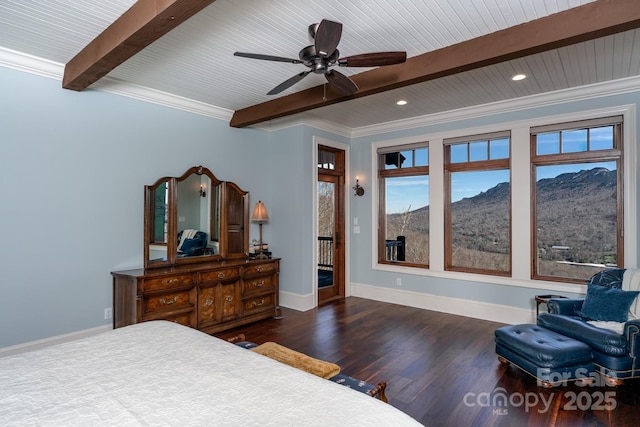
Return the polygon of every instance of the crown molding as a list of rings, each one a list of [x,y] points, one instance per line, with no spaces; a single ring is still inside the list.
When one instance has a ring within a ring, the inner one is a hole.
[[[0,47],[0,66],[17,70],[44,77],[61,80],[62,78],[64,67],[62,64],[22,53],[17,51]]]
[[[355,128],[353,128],[351,138],[357,138],[371,136],[417,128],[438,124],[476,118],[498,114],[549,106],[589,99],[638,91],[640,87],[640,75],[616,80],[554,91],[486,104],[468,107],[406,119]]]
[[[233,111],[208,104],[142,86],[129,83],[107,76],[90,87],[93,89],[123,96],[180,110],[210,117],[228,122],[233,115]],[[47,60],[12,50],[0,47],[0,66],[17,70],[40,76],[54,79],[62,82],[64,71],[64,64]]]
[[[233,115],[233,111],[198,101],[142,86],[120,80],[115,78],[105,77],[91,86],[91,88],[106,92],[124,96],[151,103],[201,115],[229,122]]]
[[[308,126],[347,138],[352,138],[352,129],[346,126],[312,116],[306,113],[300,113],[295,115],[276,119],[250,126],[252,128],[273,132],[301,125]]]

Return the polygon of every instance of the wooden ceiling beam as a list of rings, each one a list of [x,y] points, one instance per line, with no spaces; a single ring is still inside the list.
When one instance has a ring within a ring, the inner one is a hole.
[[[403,64],[381,67],[351,76],[360,89],[350,97],[342,95],[327,85],[326,95],[322,85],[239,110],[235,112],[230,122],[230,126],[239,128],[357,98],[439,78],[518,58],[602,37],[640,27],[640,0],[599,0],[587,4],[473,39],[410,58]]]
[[[66,89],[81,91],[97,81],[112,70],[155,41],[216,0],[139,0],[128,10],[93,40],[65,65],[62,87]]]

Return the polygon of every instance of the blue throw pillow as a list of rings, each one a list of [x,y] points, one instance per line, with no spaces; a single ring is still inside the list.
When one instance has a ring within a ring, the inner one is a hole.
[[[588,285],[593,284],[611,287],[621,289],[622,282],[624,273],[625,273],[626,269],[622,268],[610,268],[601,271],[595,274],[589,279],[587,283]]]
[[[636,291],[624,291],[620,289],[597,285],[588,285],[587,294],[583,304],[582,309],[578,314],[590,320],[624,322],[628,321],[628,313],[631,305],[640,292]]]

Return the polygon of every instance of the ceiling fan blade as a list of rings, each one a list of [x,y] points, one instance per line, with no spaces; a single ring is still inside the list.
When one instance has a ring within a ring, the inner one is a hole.
[[[323,19],[318,26],[315,35],[315,49],[317,54],[323,57],[327,57],[332,55],[336,49],[341,38],[342,29],[342,25],[343,24]]]
[[[340,92],[345,95],[351,95],[357,91],[358,87],[350,78],[343,74],[335,70],[331,70],[327,72],[326,71],[325,76],[329,83],[334,87]]]
[[[396,51],[391,51],[389,52],[380,52],[355,55],[339,59],[337,63],[341,66],[352,67],[373,67],[390,65],[402,63],[406,62],[406,52]]]
[[[276,56],[260,54],[250,53],[239,52],[235,52],[233,56],[236,56],[254,59],[265,60],[271,61],[284,62],[298,64],[302,63],[302,61],[298,59],[288,58]]]
[[[279,93],[292,86],[304,78],[304,77],[312,71],[305,71],[298,74],[283,82],[277,86],[267,93],[267,95],[274,95]]]

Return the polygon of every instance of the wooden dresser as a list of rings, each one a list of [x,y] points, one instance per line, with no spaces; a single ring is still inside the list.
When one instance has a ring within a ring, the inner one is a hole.
[[[112,272],[113,280],[114,328],[151,320],[170,320],[211,334],[259,320],[279,315],[279,259],[268,259],[258,260],[238,259],[213,262],[180,265],[164,268],[140,269]]]

